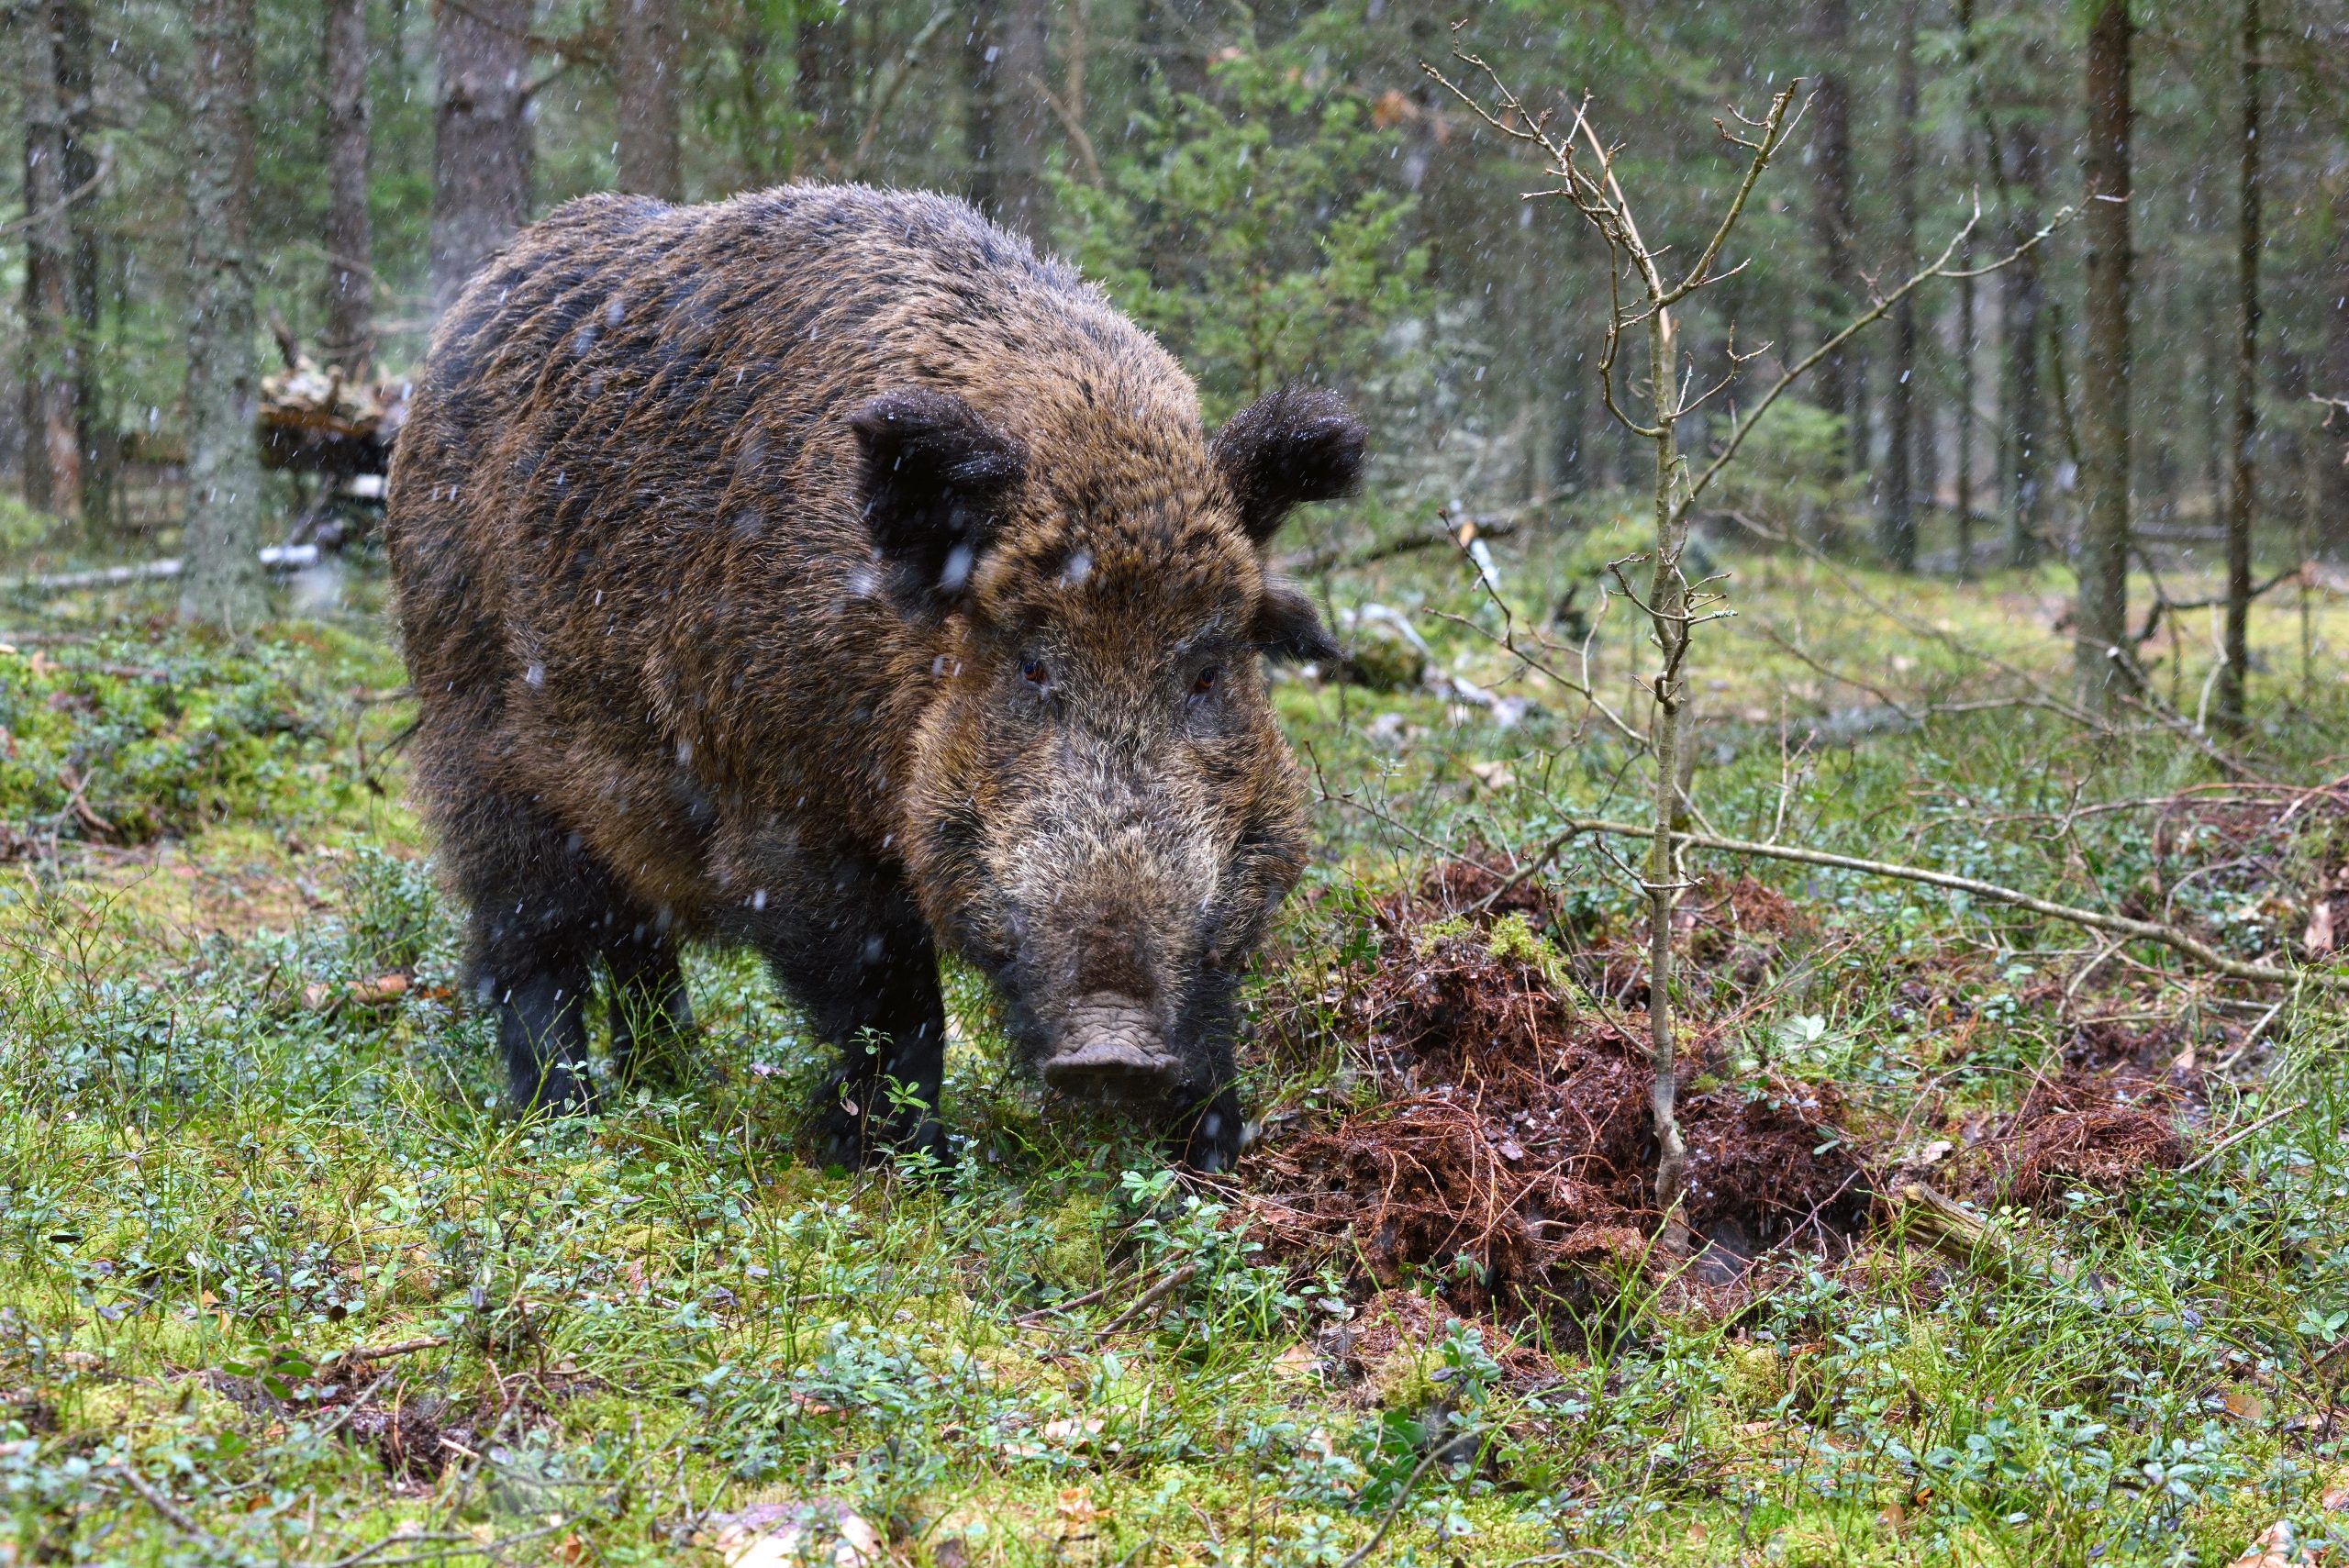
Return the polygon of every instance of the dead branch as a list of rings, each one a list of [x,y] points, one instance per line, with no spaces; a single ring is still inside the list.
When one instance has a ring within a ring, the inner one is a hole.
[[[2012,265],[2074,219],[2079,210],[2068,205],[2034,233],[2005,255],[1981,267],[1959,270],[1949,265],[1980,221],[1978,198],[1972,215],[1932,263],[1920,270],[1781,374],[1752,409],[1738,417],[1718,453],[1690,484],[1680,504],[1684,513],[1733,459],[1762,417],[1796,382],[1927,282],[1984,276]]]
[[[1326,546],[1286,559],[1279,563],[1281,571],[1297,576],[1316,576],[1327,572],[1356,570],[1408,553],[1459,545],[1464,527],[1473,539],[1508,539],[1520,532],[1522,514],[1538,509],[1529,506],[1497,514],[1484,514],[1460,519],[1458,526],[1408,533],[1351,551],[1339,545]]]
[[[1096,1344],[1103,1342],[1196,1276],[1197,1265],[1186,1264],[1172,1272],[1153,1284],[1097,1332]]]

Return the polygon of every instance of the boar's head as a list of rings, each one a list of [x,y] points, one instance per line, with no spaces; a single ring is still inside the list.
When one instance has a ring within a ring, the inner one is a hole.
[[[858,411],[870,527],[899,603],[937,628],[934,689],[903,787],[907,860],[927,915],[941,938],[989,973],[1008,999],[1017,1041],[1052,1087],[1180,1114],[1229,1082],[1237,985],[1245,963],[1305,863],[1307,819],[1300,775],[1276,727],[1266,690],[1265,661],[1329,658],[1335,651],[1308,598],[1265,570],[1264,548],[1293,506],[1352,490],[1363,458],[1363,428],[1329,393],[1294,389],[1264,397],[1205,441],[1194,419],[1102,410],[1103,398],[1021,439],[1002,432],[954,395],[924,390],[887,394]]]

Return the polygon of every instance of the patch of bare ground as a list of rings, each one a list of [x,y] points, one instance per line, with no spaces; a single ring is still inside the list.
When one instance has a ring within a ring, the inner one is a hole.
[[[2110,1074],[2068,1073],[2035,1084],[2023,1103],[1991,1142],[1992,1190],[2010,1201],[2043,1208],[2059,1205],[2067,1192],[2082,1188],[2117,1195],[2152,1172],[2176,1169],[2183,1163],[2187,1149],[2175,1123],[2176,1092],[2165,1084]]]
[[[1336,996],[1329,1023],[1364,1060],[1374,1089],[1342,1112],[1308,1120],[1249,1153],[1239,1171],[1248,1218],[1276,1252],[1309,1263],[1335,1262],[1366,1292],[1424,1281],[1460,1312],[1508,1318],[1614,1294],[1631,1274],[1666,1267],[1653,1242],[1661,1223],[1649,1191],[1653,1148],[1642,1015],[1587,996],[1556,951],[1525,935],[1547,923],[1539,893],[1510,888],[1498,902],[1520,921],[1460,918],[1506,881],[1497,868],[1471,861],[1443,865],[1380,906],[1377,954],[1368,979]],[[1756,1094],[1723,1088],[1684,1097],[1680,1114],[1691,1151],[1686,1218],[1741,1261],[1781,1241],[1827,1242],[1858,1228],[1867,1203],[1858,1154],[1836,1126],[1842,1108],[1829,1091],[1774,1082]],[[1691,914],[1689,943],[1717,963],[1753,940],[1779,940],[1801,923],[1786,901],[1755,884],[1720,884]]]

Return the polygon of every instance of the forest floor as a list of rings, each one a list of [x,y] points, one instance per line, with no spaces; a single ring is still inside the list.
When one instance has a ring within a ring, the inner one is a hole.
[[[611,1096],[597,1118],[518,1122],[499,1113],[484,1024],[455,1001],[455,924],[404,790],[402,674],[362,573],[351,607],[225,644],[172,628],[136,597],[10,603],[0,624],[0,1562],[1021,1564],[2202,1562],[2349,1552],[2349,1102],[2338,997],[2212,981],[2171,954],[1893,880],[1700,856],[1682,921],[1694,1255],[1660,1249],[1645,1197],[1642,923],[1615,844],[1585,839],[1481,908],[1567,816],[1637,816],[1631,756],[1555,684],[1511,671],[1503,620],[1456,560],[1424,553],[1339,581],[1362,628],[1408,621],[1453,686],[1414,684],[1399,633],[1364,664],[1392,689],[1289,678],[1277,697],[1319,795],[1320,850],[1252,987],[1247,1094],[1262,1134],[1231,1175],[1179,1178],[1135,1130],[1047,1104],[1008,1068],[984,991],[958,973],[945,1110],[962,1156],[951,1171],[826,1172],[805,1158],[801,1108],[823,1062],[751,962],[709,951],[690,960],[707,1073],[689,1095]],[[1716,831],[1964,872],[2063,901],[2175,922],[2232,955],[2321,964],[2349,934],[2349,614],[2264,606],[2257,722],[2232,772],[2151,708],[2100,734],[2061,714],[2063,576],[2002,574],[1965,587],[1765,555],[1738,561],[1733,619],[1703,630],[1697,802]],[[2196,711],[2209,635],[2198,610],[2145,641],[2156,694]],[[1581,582],[1546,627],[1563,643],[1588,628],[1595,562],[1502,556],[1507,584]],[[1618,603],[1596,622],[1591,686],[1628,702],[1636,646]]]

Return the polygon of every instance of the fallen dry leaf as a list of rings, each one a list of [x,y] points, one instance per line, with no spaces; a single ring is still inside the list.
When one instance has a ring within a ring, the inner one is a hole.
[[[409,990],[411,981],[406,974],[392,973],[363,980],[351,982],[340,988],[317,981],[305,986],[303,994],[304,1006],[312,1011],[325,1010],[347,1002],[360,1006],[381,1006],[395,1002]]]
[[[807,1568],[816,1564],[829,1564],[831,1568],[867,1568],[882,1560],[882,1542],[876,1529],[843,1503],[827,1498],[813,1501],[760,1503],[731,1514],[712,1516],[705,1531],[729,1568]]]
[[[2336,941],[2332,901],[2329,895],[2321,897],[2313,904],[2303,937],[2303,948],[2310,957],[2325,956],[2332,951]]]
[[[1089,1527],[1097,1523],[1101,1517],[1101,1511],[1092,1499],[1087,1489],[1080,1486],[1063,1489],[1058,1493],[1055,1504],[1055,1513],[1062,1521],[1063,1534]]]
[[[2245,1552],[2232,1563],[2230,1568],[2293,1568],[2297,1544],[2295,1533],[2289,1520],[2279,1520],[2261,1534]]]

